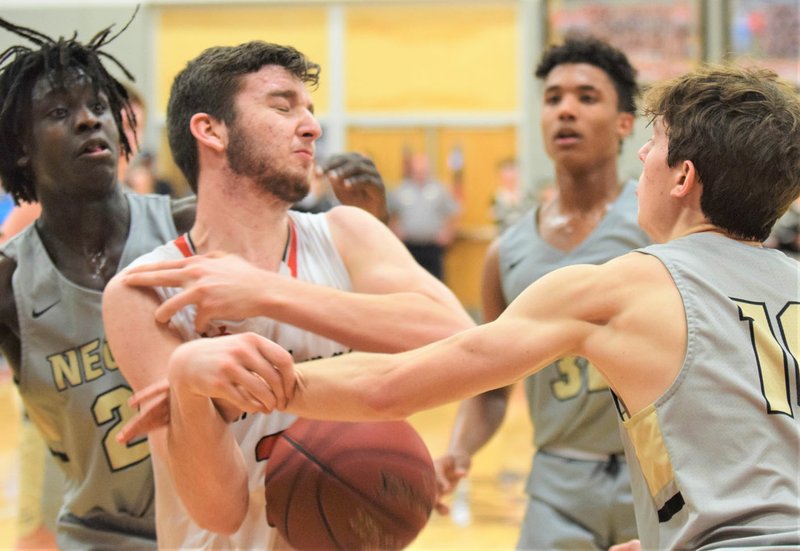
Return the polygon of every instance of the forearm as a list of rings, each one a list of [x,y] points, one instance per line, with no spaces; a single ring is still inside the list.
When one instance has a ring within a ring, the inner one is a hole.
[[[416,412],[470,397],[488,389],[500,387],[516,381],[521,365],[515,358],[510,346],[504,345],[503,339],[495,338],[481,326],[421,348],[397,354],[352,353],[334,358],[301,363],[295,366],[298,378],[294,397],[289,404],[288,411],[304,417],[354,421],[404,418]],[[503,358],[503,351],[510,353]]]
[[[379,294],[353,293],[292,280],[292,289],[285,292],[271,293],[265,304],[265,315],[299,327],[339,342],[355,350],[381,352],[395,352],[413,349],[446,337],[473,326],[472,322],[465,312],[418,292]]]
[[[218,533],[233,533],[245,518],[249,501],[248,478],[244,459],[228,425],[217,411],[211,399],[185,391],[180,384],[173,384],[170,398],[171,410],[166,442],[171,474],[180,498],[193,520],[201,527]]]

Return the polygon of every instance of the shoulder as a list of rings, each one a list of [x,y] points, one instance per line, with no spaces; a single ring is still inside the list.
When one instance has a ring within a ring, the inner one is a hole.
[[[491,241],[486,250],[484,257],[484,265],[488,266],[490,265],[499,267],[500,253],[501,241],[501,237],[498,236]]]
[[[371,214],[357,207],[338,205],[323,214],[332,231],[342,233],[355,235],[365,230],[376,230],[380,229],[387,232],[389,231],[384,225]]]
[[[523,294],[535,295],[537,302],[559,311],[564,316],[600,324],[612,319],[621,312],[629,311],[632,306],[650,304],[663,290],[674,288],[670,275],[659,260],[649,255],[631,252],[600,265],[578,264],[560,268],[545,275],[532,284]]]

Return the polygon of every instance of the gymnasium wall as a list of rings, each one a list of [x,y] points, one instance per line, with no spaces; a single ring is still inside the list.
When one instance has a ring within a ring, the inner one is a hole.
[[[255,39],[291,44],[322,65],[321,84],[311,95],[325,132],[318,149],[322,155],[353,149],[373,157],[390,189],[401,179],[403,151],[427,151],[437,177],[453,188],[462,201],[461,232],[446,261],[446,281],[468,308],[478,310],[480,266],[485,247],[495,234],[489,207],[498,181],[497,166],[502,159],[519,157],[522,185],[535,190],[551,182],[554,170],[542,147],[538,124],[541,98],[539,83],[531,73],[548,40],[558,39],[553,29],[562,24],[583,25],[594,9],[607,12],[615,6],[642,6],[643,10],[661,9],[675,19],[669,23],[685,32],[684,41],[669,48],[687,68],[702,59],[718,60],[725,55],[728,3],[709,0],[613,0],[462,0],[238,1],[142,0],[142,9],[129,28],[108,49],[131,70],[149,105],[144,147],[158,152],[160,171],[181,189],[185,189],[183,178],[171,162],[163,131],[164,112],[172,77],[193,57],[207,46],[233,44]],[[0,16],[57,37],[77,29],[82,40],[114,22],[118,30],[130,17],[136,4],[129,0],[2,0]],[[646,121],[639,120],[619,159],[623,178],[639,176],[638,148],[647,139]],[[674,60],[640,58],[638,62],[653,71],[665,67]],[[0,50],[20,40],[0,30]],[[465,162],[458,180],[453,160],[459,155]]]

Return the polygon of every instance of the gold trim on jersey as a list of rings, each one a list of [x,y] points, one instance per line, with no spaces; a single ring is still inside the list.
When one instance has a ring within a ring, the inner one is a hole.
[[[647,483],[651,495],[656,505],[659,510],[674,496],[679,492],[674,478],[674,470],[661,431],[655,406],[651,404],[628,420],[622,422],[634,447],[641,471]]]

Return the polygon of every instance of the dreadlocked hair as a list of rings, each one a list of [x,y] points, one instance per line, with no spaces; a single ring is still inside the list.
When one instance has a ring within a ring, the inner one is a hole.
[[[32,168],[27,164],[19,161],[26,155],[24,147],[31,135],[31,98],[34,85],[41,77],[47,77],[53,87],[64,86],[66,77],[77,70],[82,72],[89,78],[96,93],[106,94],[118,130],[121,147],[127,158],[132,152],[132,147],[123,130],[122,120],[123,112],[131,128],[136,128],[136,118],[131,106],[126,88],[107,72],[100,58],[105,58],[114,63],[128,79],[135,80],[129,71],[113,56],[102,49],[128,28],[138,12],[138,5],[131,18],[120,31],[112,35],[113,24],[99,32],[84,45],[78,41],[76,32],[69,38],[61,37],[55,40],[38,31],[13,24],[0,17],[0,27],[25,39],[34,44],[35,48],[19,45],[11,46],[0,54],[0,153],[0,179],[3,187],[13,198],[16,205],[23,201],[32,202],[37,201]]]

